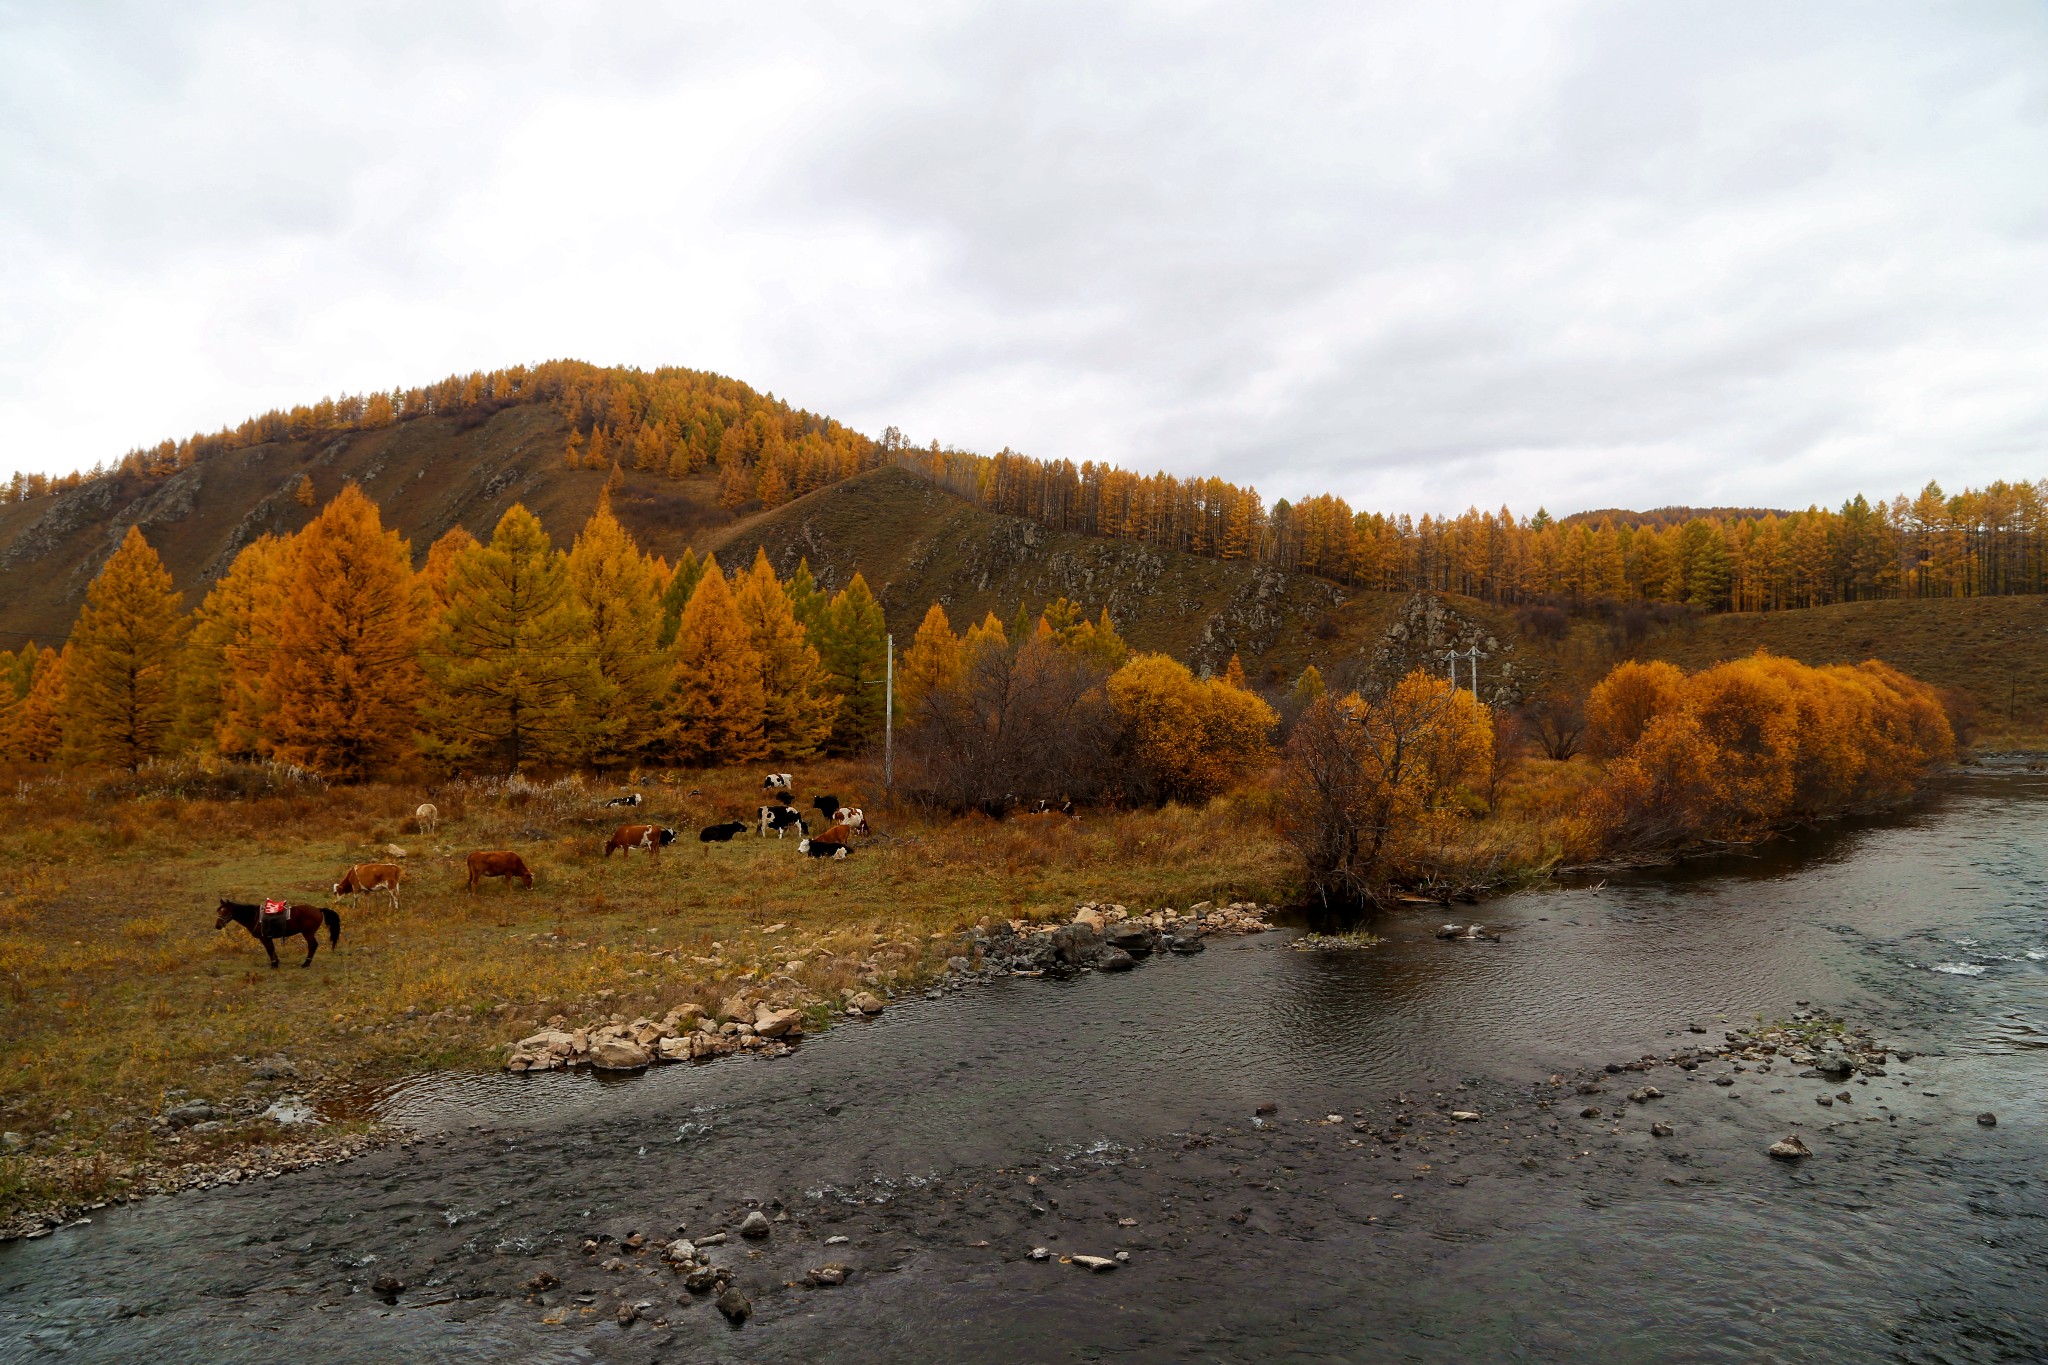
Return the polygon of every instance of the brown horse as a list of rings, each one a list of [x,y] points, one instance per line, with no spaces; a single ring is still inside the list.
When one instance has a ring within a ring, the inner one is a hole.
[[[283,928],[266,929],[262,922],[258,905],[235,902],[221,896],[215,930],[223,928],[231,921],[239,923],[263,945],[274,969],[280,965],[273,939],[298,934],[303,936],[307,945],[307,955],[301,967],[309,967],[317,950],[317,932],[323,921],[328,929],[330,946],[337,945],[341,928],[340,917],[330,908],[291,903]]]

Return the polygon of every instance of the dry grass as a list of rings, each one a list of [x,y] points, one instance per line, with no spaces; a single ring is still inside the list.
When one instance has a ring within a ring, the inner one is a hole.
[[[45,782],[8,796],[0,839],[0,1039],[0,1127],[39,1137],[36,1150],[146,1157],[157,1144],[138,1122],[180,1090],[221,1103],[255,1092],[237,1059],[285,1053],[303,1069],[296,1089],[375,1079],[432,1067],[494,1065],[499,1047],[553,1017],[658,1014],[684,1000],[714,1001],[740,987],[829,1001],[852,987],[910,985],[941,969],[961,929],[983,919],[1061,915],[1083,898],[1178,906],[1217,896],[1284,897],[1294,872],[1264,818],[1233,805],[1050,819],[930,821],[865,802],[880,835],[846,862],[803,858],[790,838],[701,845],[690,831],[758,805],[756,771],[686,773],[641,785],[649,803],[635,812],[602,810],[613,784],[464,782],[432,790],[378,786],[213,799],[152,795],[147,780],[96,792],[82,782]],[[377,898],[342,907],[343,940],[301,971],[302,941],[281,941],[279,971],[239,926],[213,931],[215,895],[321,901],[341,869],[394,841],[409,849],[400,910]],[[476,848],[516,848],[536,870],[534,890],[491,882],[474,896],[463,890],[462,856]],[[656,820],[686,830],[662,855],[600,856],[609,830],[627,820]],[[870,773],[850,765],[816,765],[799,793],[871,797]],[[419,836],[410,813],[425,794],[441,808],[439,832]],[[34,1197],[0,1169],[0,1209]]]

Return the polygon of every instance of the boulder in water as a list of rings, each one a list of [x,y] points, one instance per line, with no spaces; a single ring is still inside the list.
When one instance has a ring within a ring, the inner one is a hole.
[[[1768,1146],[1767,1152],[1773,1158],[1788,1161],[1793,1161],[1812,1156],[1812,1151],[1798,1135],[1789,1135]]]

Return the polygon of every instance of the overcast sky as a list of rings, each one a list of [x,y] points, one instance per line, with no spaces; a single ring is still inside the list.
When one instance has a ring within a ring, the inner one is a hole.
[[[553,357],[715,369],[876,434],[891,422],[917,439],[1249,481],[1271,498],[1327,490],[1384,510],[1838,502],[1845,495],[2048,475],[2048,5],[2015,3],[1508,3],[828,5],[15,3],[0,0],[0,469],[66,470],[292,402]]]

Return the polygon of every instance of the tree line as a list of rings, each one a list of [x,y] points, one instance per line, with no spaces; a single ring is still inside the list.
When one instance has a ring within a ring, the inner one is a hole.
[[[1774,610],[1880,598],[2033,594],[2048,591],[2048,482],[1999,482],[1951,496],[1931,481],[1916,497],[1873,502],[1858,494],[1836,510],[1692,517],[1678,523],[1601,516],[1561,521],[1543,512],[1519,520],[1510,510],[1416,517],[1353,511],[1343,499],[1325,494],[1266,506],[1256,490],[1217,479],[1183,479],[1163,473],[1142,476],[1101,463],[1040,460],[1006,450],[994,456],[905,446],[890,433],[883,442],[894,460],[982,507],[1062,530],[1311,573],[1365,589],[1449,591],[1507,604],[1543,598],[1681,603],[1704,610]]]
[[[713,765],[869,752],[884,731],[888,639],[883,609],[859,573],[835,594],[821,590],[805,561],[784,581],[763,552],[736,574],[687,550],[675,566],[639,550],[603,497],[569,549],[558,549],[523,505],[508,509],[486,542],[457,527],[433,543],[417,570],[409,542],[383,525],[377,505],[350,483],[299,532],[251,542],[190,613],[153,547],[135,526],[93,580],[67,643],[0,653],[0,762],[125,766],[186,754],[288,763],[343,782],[413,771],[501,771],[583,765]],[[910,791],[953,808],[1007,809],[1027,799],[1205,800],[1268,760],[1275,713],[1249,689],[1235,657],[1223,678],[1199,678],[1170,657],[1133,653],[1110,620],[1062,597],[1006,626],[992,615],[959,636],[934,603],[903,658],[898,705]]]
[[[93,582],[66,644],[0,654],[0,760],[128,766],[184,752],[278,761],[349,781],[425,765],[448,771],[590,764],[733,762],[864,750],[881,732],[886,630],[881,606],[858,574],[836,594],[820,590],[805,563],[783,582],[762,555],[730,580],[715,558],[686,553],[674,567],[639,550],[603,499],[568,550],[558,549],[524,506],[510,507],[484,543],[458,527],[434,543],[416,571],[409,542],[383,526],[377,505],[349,484],[297,534],[253,541],[190,613],[149,541],[133,526]]]

